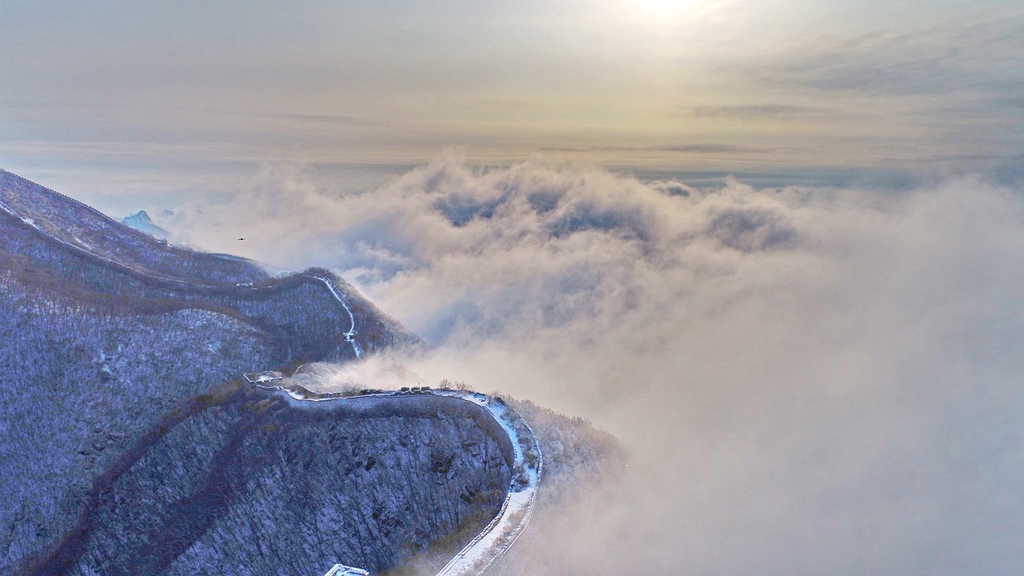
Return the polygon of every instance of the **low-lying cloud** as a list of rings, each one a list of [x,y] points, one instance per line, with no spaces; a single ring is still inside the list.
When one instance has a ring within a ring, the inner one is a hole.
[[[965,178],[902,194],[797,188],[758,191],[732,179],[712,191],[670,181],[643,182],[595,168],[530,162],[500,169],[474,169],[447,156],[369,192],[341,195],[302,168],[268,168],[247,192],[226,205],[181,208],[170,221],[157,222],[212,250],[239,251],[279,267],[330,266],[343,273],[378,304],[436,347],[406,366],[426,384],[461,379],[484,391],[498,390],[592,420],[620,438],[632,458],[622,485],[581,499],[546,543],[548,554],[523,561],[523,569],[548,574],[1007,574],[1024,565],[1024,446],[1024,387],[1024,215],[1020,192]],[[243,226],[246,242],[229,245],[218,239]]]

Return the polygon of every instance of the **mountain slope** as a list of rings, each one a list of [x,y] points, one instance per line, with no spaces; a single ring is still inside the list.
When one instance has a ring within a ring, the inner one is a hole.
[[[460,528],[476,529],[499,506],[510,477],[505,451],[483,423],[484,415],[442,399],[409,399],[367,409],[342,403],[327,408],[308,409],[249,388],[228,386],[190,401],[150,429],[101,474],[84,497],[86,502],[75,522],[56,542],[21,566],[22,574],[320,574],[339,560],[378,572],[389,568],[438,537]]]
[[[478,520],[483,523],[499,504],[510,474],[495,436],[453,405],[432,406],[427,416],[401,412],[338,420],[344,411],[331,407],[314,418],[231,381],[243,372],[279,369],[312,360],[343,361],[390,346],[416,345],[417,340],[326,269],[273,278],[245,259],[205,254],[170,247],[129,229],[83,205],[8,173],[0,173],[0,456],[4,461],[0,489],[10,497],[0,502],[0,573],[50,574],[135,573],[133,567],[148,566],[156,573],[201,573],[233,558],[233,573],[262,573],[316,565],[319,572],[344,559],[385,570],[435,539]],[[335,446],[342,435],[344,445],[377,454],[376,484],[358,485],[336,470],[353,468],[357,453],[344,457],[316,445]],[[277,529],[279,548],[244,537],[243,525]],[[355,542],[350,531],[317,519],[329,517],[368,532]],[[295,527],[309,525],[303,534],[319,552],[293,539]],[[277,523],[283,501],[296,518]],[[293,491],[300,477],[304,503],[300,506]],[[413,522],[402,514],[411,507],[422,511]],[[206,540],[217,551],[194,555]],[[435,471],[437,457],[452,464]]]
[[[146,234],[123,225],[82,203],[6,171],[0,170],[0,210],[62,244],[66,250],[85,252],[114,265],[119,265],[153,277],[203,283],[232,283],[264,280],[269,276],[249,261],[234,256],[200,253],[170,246]]]
[[[0,170],[0,259],[21,262],[21,268],[35,270],[34,277],[54,286],[60,281],[64,289],[74,291],[94,302],[109,300],[116,305],[123,301],[158,303],[165,307],[202,309],[230,315],[251,325],[275,342],[276,362],[355,358],[357,349],[371,351],[385,347],[414,344],[418,340],[360,296],[347,283],[326,270],[314,270],[273,279],[253,263],[238,257],[202,253],[173,247],[123,225],[78,202],[9,173]],[[359,328],[351,335],[352,313]],[[254,366],[250,369],[264,369],[268,366]]]

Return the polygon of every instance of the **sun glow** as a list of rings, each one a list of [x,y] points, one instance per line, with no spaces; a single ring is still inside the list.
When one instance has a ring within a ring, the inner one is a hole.
[[[618,7],[620,11],[626,14],[630,18],[650,24],[661,25],[672,25],[680,23],[697,15],[706,10],[708,2],[704,0],[621,0]]]
[[[678,20],[688,9],[692,9],[694,5],[699,4],[699,0],[627,0],[624,7],[638,16],[660,20]]]

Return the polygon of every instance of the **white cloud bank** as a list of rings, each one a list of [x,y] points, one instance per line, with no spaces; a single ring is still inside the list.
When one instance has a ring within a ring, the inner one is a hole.
[[[179,210],[167,225],[207,248],[245,253],[279,266],[331,265],[353,280],[380,306],[437,346],[408,367],[430,384],[445,376],[487,391],[495,389],[595,421],[621,439],[633,458],[620,492],[569,515],[546,542],[534,542],[538,574],[1012,574],[1024,565],[1024,280],[1024,213],[1020,192],[965,178],[902,195],[805,189],[755,190],[731,180],[720,190],[698,190],[673,182],[646,183],[593,168],[527,163],[487,172],[447,156],[366,193],[337,195],[302,169],[268,168],[249,192],[227,204]],[[234,245],[221,237],[246,236]]]

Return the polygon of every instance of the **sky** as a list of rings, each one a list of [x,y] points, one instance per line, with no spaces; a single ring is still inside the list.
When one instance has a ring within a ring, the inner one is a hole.
[[[502,165],[536,156],[594,163],[618,169],[797,177],[896,184],[920,178],[983,171],[1003,180],[1019,179],[1024,121],[1024,8],[1012,1],[932,1],[660,0],[440,2],[28,2],[9,0],[0,5],[0,158],[4,168],[122,210],[119,196],[234,192],[266,162],[299,161],[334,169],[353,187],[370,185],[457,146],[476,164]]]
[[[336,271],[432,346],[421,356],[388,358],[423,383],[459,379],[590,420],[619,439],[631,465],[615,483],[581,488],[554,522],[530,526],[522,573],[1002,575],[1020,573],[1024,535],[1024,260],[1024,7],[1014,2],[681,1],[497,2],[150,3],[4,2],[0,7],[0,166],[119,216],[144,207],[177,244],[252,257],[276,272],[321,265]],[[368,364],[365,375],[401,373]]]

